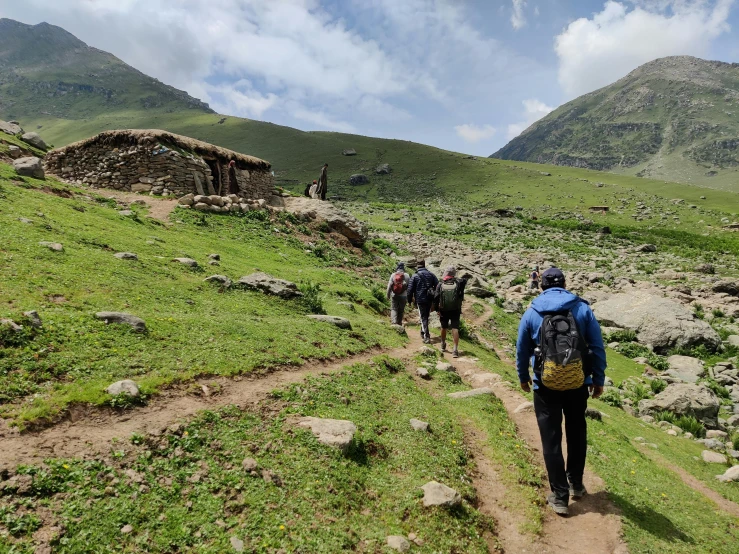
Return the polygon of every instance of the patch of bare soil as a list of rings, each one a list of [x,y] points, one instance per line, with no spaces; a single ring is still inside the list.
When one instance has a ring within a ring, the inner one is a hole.
[[[155,197],[133,193],[106,189],[100,192],[103,196],[115,198],[115,199],[129,204],[136,201],[143,202],[147,205],[149,211],[147,216],[164,222],[169,222],[169,216],[177,205],[177,200],[173,198],[165,198]]]

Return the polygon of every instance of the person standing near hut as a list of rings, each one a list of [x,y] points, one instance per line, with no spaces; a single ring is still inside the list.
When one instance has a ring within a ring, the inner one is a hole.
[[[318,182],[318,194],[321,200],[326,200],[327,186],[327,173],[328,165],[329,164],[325,163],[322,168],[320,174]]]

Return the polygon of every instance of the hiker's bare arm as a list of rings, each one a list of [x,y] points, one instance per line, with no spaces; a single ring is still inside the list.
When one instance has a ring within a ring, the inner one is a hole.
[[[529,392],[531,391],[531,383],[529,380],[528,382],[524,382],[520,383],[520,385],[523,391],[528,393]]]
[[[589,388],[591,394],[593,399],[597,399],[598,398],[602,395],[604,388],[603,386],[595,385],[590,385]]]

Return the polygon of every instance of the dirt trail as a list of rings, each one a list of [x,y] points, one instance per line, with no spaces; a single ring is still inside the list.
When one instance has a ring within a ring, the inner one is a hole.
[[[380,349],[373,349],[362,354],[332,361],[311,361],[301,366],[290,367],[259,375],[247,375],[234,378],[215,377],[202,379],[195,382],[199,386],[204,385],[218,394],[194,396],[186,391],[197,387],[166,390],[152,399],[146,406],[120,412],[96,408],[72,408],[65,420],[51,427],[39,431],[20,434],[7,426],[4,422],[0,422],[0,437],[3,447],[0,451],[0,468],[26,464],[39,463],[50,457],[71,457],[80,458],[110,451],[113,438],[126,439],[134,432],[143,433],[160,430],[176,422],[193,416],[201,410],[213,410],[228,405],[245,406],[258,403],[267,397],[271,391],[282,386],[303,380],[309,375],[334,372],[350,364],[365,362],[380,353]],[[407,357],[410,351],[406,348],[398,348],[388,352],[391,356]]]
[[[587,468],[583,480],[589,494],[579,501],[570,502],[570,517],[562,518],[547,510],[541,535],[533,541],[519,532],[520,519],[509,511],[505,503],[505,487],[501,484],[494,467],[488,459],[477,457],[479,475],[475,484],[481,500],[480,509],[494,518],[498,524],[496,530],[501,547],[507,553],[522,553],[553,554],[561,552],[587,552],[591,554],[623,554],[629,552],[621,537],[621,522],[617,510],[606,494],[603,481]],[[540,437],[535,417],[532,411],[514,413],[515,409],[527,400],[523,395],[502,381],[492,385],[496,395],[500,398],[517,427],[518,434],[537,455],[539,463],[543,466]],[[453,361],[461,376],[483,372],[472,359],[464,357]],[[482,325],[490,318],[491,310],[485,305],[486,312],[472,321],[473,327]],[[484,437],[477,431],[477,446],[484,452]],[[504,361],[512,362],[501,356]]]
[[[109,198],[112,197],[123,202],[130,204],[137,201],[141,201],[145,203],[149,210],[147,216],[168,223],[170,214],[175,208],[177,204],[177,200],[172,198],[153,197],[130,192],[126,192],[113,190],[105,190],[100,193],[101,195]]]

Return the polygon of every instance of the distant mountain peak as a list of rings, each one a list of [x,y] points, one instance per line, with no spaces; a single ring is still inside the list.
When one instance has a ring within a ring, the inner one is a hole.
[[[643,176],[721,187],[736,180],[739,169],[739,64],[705,60],[690,56],[673,56],[654,60],[639,67],[612,84],[582,96],[562,106],[531,126],[490,157],[623,172]]]

